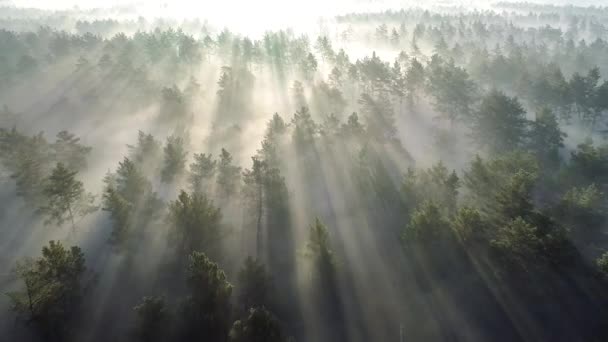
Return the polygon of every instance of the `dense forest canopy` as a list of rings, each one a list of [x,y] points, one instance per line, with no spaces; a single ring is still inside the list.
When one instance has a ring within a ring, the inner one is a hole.
[[[173,4],[101,6],[70,7],[69,1],[36,7],[26,1],[0,2],[0,314],[0,341],[442,341],[607,341],[608,333],[608,8],[591,2],[574,4],[436,2],[413,7],[391,2],[340,1],[323,8],[323,3],[242,2],[231,0],[220,6]]]

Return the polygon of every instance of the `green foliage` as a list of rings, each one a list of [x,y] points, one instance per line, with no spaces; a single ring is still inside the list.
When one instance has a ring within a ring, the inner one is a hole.
[[[190,185],[192,192],[201,192],[209,187],[211,180],[214,176],[216,171],[217,161],[213,160],[211,154],[207,154],[203,153],[199,154],[195,153],[194,156],[194,162],[190,166],[190,172],[188,177],[188,181]]]
[[[406,80],[402,72],[400,63],[396,60],[393,65],[391,72],[392,74],[392,78],[390,86],[390,90],[391,94],[399,99],[399,103],[401,104],[406,94]]]
[[[451,227],[461,242],[466,244],[484,241],[487,237],[488,223],[485,222],[481,214],[477,209],[469,207],[461,207],[454,217],[451,223]]]
[[[595,183],[601,188],[608,184],[608,145],[595,146],[591,140],[587,140],[585,143],[579,144],[576,150],[571,153],[571,160],[567,172],[567,181],[576,185],[587,185],[590,183]]]
[[[74,229],[75,227],[74,216],[83,216],[96,209],[92,204],[93,200],[93,196],[85,193],[83,183],[75,178],[77,171],[71,171],[67,168],[62,163],[58,163],[46,181],[43,191],[46,203],[39,210],[47,217],[46,224],[54,223],[61,226],[65,221],[69,219]]]
[[[356,66],[358,70],[358,74],[365,88],[365,92],[371,94],[372,97],[388,91],[391,80],[390,65],[380,59],[374,51],[371,57],[366,57],[356,63]]]
[[[248,111],[249,99],[255,81],[255,77],[250,71],[245,68],[236,68],[225,66],[221,68],[221,74],[218,83],[218,89],[217,93],[218,99],[218,110],[219,120],[227,120]]]
[[[316,58],[312,53],[308,53],[308,54],[305,58],[301,60],[299,66],[300,72],[305,79],[308,80],[312,80],[317,70],[318,66],[318,62]]]
[[[312,87],[311,98],[310,102],[312,107],[316,112],[329,113],[337,115],[341,115],[346,107],[347,103],[343,96],[342,92],[336,87],[323,82],[319,82]]]
[[[69,170],[81,170],[87,167],[87,158],[93,148],[91,147],[84,146],[80,144],[80,139],[73,134],[66,131],[62,131],[57,134],[57,140],[51,146],[56,161],[64,164]]]
[[[537,179],[539,172],[538,164],[535,158],[531,154],[519,152],[505,154],[496,158],[488,160],[484,160],[477,155],[471,163],[469,169],[464,172],[463,179],[463,183],[467,191],[465,196],[466,202],[478,207],[485,212],[497,210],[498,203],[497,202],[499,193],[503,192],[507,193],[509,187],[518,184],[513,182],[513,178],[519,177],[520,185],[532,186],[532,184]],[[526,183],[522,183],[525,179]]]
[[[525,218],[529,218],[533,214],[535,209],[532,201],[531,194],[536,180],[536,176],[522,171],[519,171],[509,179],[507,183],[501,186],[497,194],[496,193],[495,205],[493,209],[497,218],[504,219],[514,218],[519,215]]]
[[[304,85],[299,81],[294,81],[293,85],[291,89],[292,94],[295,104],[296,107],[298,108],[307,106],[307,101],[306,99]]]
[[[287,124],[279,114],[275,113],[272,118],[267,124],[261,150],[258,150],[258,155],[272,168],[278,168],[281,164],[281,151],[280,149],[282,145],[283,139],[287,131]]]
[[[466,70],[455,65],[453,61],[445,63],[439,56],[433,55],[425,73],[427,76],[427,91],[433,98],[433,102],[434,108],[452,123],[458,120],[468,120],[474,101],[474,97],[476,90],[476,84],[470,79]],[[415,72],[419,75],[419,70]]]
[[[77,314],[83,295],[83,277],[86,270],[84,256],[79,247],[65,248],[60,242],[50,241],[48,246],[43,247],[42,256],[34,260],[29,259],[17,264],[15,271],[18,278],[23,282],[24,286],[17,291],[8,294],[11,301],[12,310],[27,322],[32,323],[45,338],[51,340],[64,340],[72,329],[70,322]]]
[[[138,131],[138,141],[136,146],[127,145],[130,151],[129,159],[132,160],[144,170],[153,169],[156,167],[158,162],[161,158],[162,153],[160,143],[150,134],[146,134],[142,131]]]
[[[449,172],[441,161],[427,170],[415,170],[410,168],[406,174],[401,190],[403,197],[408,209],[412,210],[425,201],[430,201],[436,203],[447,214],[451,214],[455,212],[457,203],[458,189],[460,186],[460,180],[455,171]]]
[[[242,190],[245,201],[245,208],[253,219],[255,217],[256,233],[256,252],[259,259],[264,249],[263,242],[264,238],[263,233],[264,227],[268,228],[279,223],[276,221],[284,221],[282,217],[283,213],[287,206],[287,190],[284,179],[281,175],[279,169],[275,167],[270,167],[266,161],[253,157],[253,161],[252,168],[244,171],[243,176],[244,186]]]
[[[162,207],[162,201],[158,199],[152,190],[152,186],[134,162],[128,158],[124,158],[119,164],[116,173],[107,175],[104,180],[105,184],[104,192],[102,198],[103,210],[109,212],[113,225],[111,240],[113,243],[120,244],[124,243],[134,234],[141,233],[141,229],[146,227],[148,223],[157,218]]]
[[[359,101],[361,112],[364,116],[368,134],[374,139],[382,143],[396,139],[397,131],[393,110],[389,99],[382,94],[375,98],[363,92]]]
[[[410,221],[403,231],[402,238],[405,243],[410,243],[419,242],[427,244],[442,241],[449,237],[450,231],[450,225],[448,221],[444,219],[440,211],[440,209],[436,204],[427,201],[412,213]]]
[[[253,163],[252,168],[244,171],[243,176],[244,185],[243,192],[245,198],[249,204],[248,205],[253,214],[256,218],[256,255],[260,257],[262,246],[262,223],[264,208],[265,189],[267,173],[269,172],[267,163],[254,157],[252,159]]]
[[[98,308],[99,300],[87,301],[87,313],[72,309],[69,276],[57,275],[70,268],[47,263],[48,273],[34,259],[17,268],[26,287],[11,294],[12,305],[45,340],[68,340],[69,323],[75,312],[83,324],[92,316],[100,321],[84,324],[74,336],[116,340],[129,319],[122,308],[152,288],[170,294],[171,301],[147,296],[134,310],[135,331],[122,339],[197,341],[284,341],[279,323],[266,308],[276,309],[302,339],[318,341],[396,340],[397,329],[383,329],[401,322],[411,340],[466,339],[492,340],[498,330],[506,341],[531,336],[538,340],[604,340],[606,314],[597,308],[606,307],[605,277],[595,277],[586,260],[606,248],[608,147],[600,141],[608,111],[606,20],[608,9],[501,3],[494,10],[456,14],[411,9],[351,14],[320,22],[318,40],[286,30],[265,33],[255,40],[224,29],[218,32],[197,19],[178,23],[162,20],[67,20],[79,33],[65,33],[54,27],[77,9],[47,15],[43,12],[7,7],[0,28],[0,97],[19,113],[0,108],[0,176],[11,176],[2,197],[7,239],[0,258],[12,256],[11,242],[35,237],[27,226],[37,220],[16,209],[24,198],[25,209],[40,208],[48,222],[61,224],[79,217],[80,205],[90,199],[78,179],[85,167],[105,165],[109,138],[119,138],[134,120],[155,130],[179,132],[179,136],[200,136],[202,125],[210,118],[209,144],[215,149],[220,141],[235,147],[234,157],[224,149],[219,156],[196,153],[186,175],[185,142],[170,136],[165,148],[150,134],[142,132],[119,167],[105,178],[102,201],[112,226],[112,240],[130,254],[111,257],[102,276],[119,286],[102,286],[101,297],[118,301]],[[303,237],[293,224],[312,211],[352,229],[334,252],[327,227],[317,220],[304,242],[312,277],[302,277],[294,252]],[[267,124],[261,146],[246,170],[235,165],[261,128],[253,110],[275,106],[279,109],[300,108],[288,123],[276,112]],[[250,254],[255,234],[256,250],[240,269],[234,301],[225,274],[202,254],[193,252],[186,285],[179,281],[175,265],[196,249],[214,254],[232,273],[243,256]],[[26,133],[57,118],[89,134],[82,140],[65,130],[48,142],[42,134]],[[164,232],[157,217],[166,214],[153,188],[161,179],[164,196],[186,180],[189,187],[170,203]],[[382,50],[353,60],[338,45],[353,51],[367,43]],[[222,214],[239,227],[238,234],[223,242]],[[464,137],[471,137],[481,153],[458,175],[472,150]],[[92,164],[84,140],[106,147]],[[454,330],[453,317],[461,315],[474,329]],[[392,292],[365,297],[371,287],[380,291],[401,288],[412,297]],[[396,230],[401,230],[406,251],[393,251]],[[607,252],[596,260],[599,271],[608,274]],[[186,289],[188,297],[175,313],[168,310]],[[95,337],[95,322],[115,328]],[[401,139],[417,151],[415,162],[401,144]],[[161,254],[166,240],[177,258]],[[423,170],[406,167],[444,160]],[[399,53],[393,64],[386,61],[387,50]],[[218,70],[217,94],[208,84]],[[148,122],[153,108],[158,108],[158,122]],[[422,314],[410,320],[402,307]],[[586,135],[596,140],[571,147]],[[337,267],[342,250],[350,260]],[[10,192],[14,187],[20,198],[14,204]],[[451,130],[433,116],[451,121]],[[525,110],[537,112],[529,122]],[[162,279],[149,282],[157,272]],[[291,200],[287,184],[295,191]]]
[[[237,192],[240,180],[240,174],[241,168],[232,164],[232,156],[228,151],[222,148],[217,165],[217,183],[219,195],[222,200],[228,200]]]
[[[41,202],[44,174],[44,164],[34,155],[24,154],[19,156],[14,165],[14,171],[11,175],[11,178],[15,180],[17,195],[23,197],[27,202],[36,204]]]
[[[335,58],[335,53],[332,47],[331,42],[328,38],[327,36],[319,36],[316,42],[315,47],[317,51],[322,57],[324,62],[327,61],[333,61]]]
[[[321,286],[332,286],[333,276],[336,266],[336,260],[332,249],[328,230],[324,224],[316,217],[315,223],[310,226],[308,241],[306,245],[306,256],[311,260],[313,268],[313,274],[318,282],[317,284]]]
[[[357,113],[353,112],[352,114],[348,116],[346,123],[342,124],[340,131],[341,135],[347,138],[359,138],[363,136],[365,132],[364,126],[359,122],[359,118]]]
[[[575,187],[566,192],[554,209],[554,217],[567,226],[573,228],[573,232],[575,236],[588,238],[592,239],[601,233],[601,228],[606,221],[605,214],[606,215],[604,194],[599,190],[595,184],[592,184],[587,187]]]
[[[554,170],[559,167],[560,161],[559,150],[564,147],[564,139],[567,135],[561,131],[555,115],[549,109],[545,107],[538,112],[536,116],[536,120],[530,123],[531,125],[529,148],[534,153],[541,164],[550,171]]]
[[[204,253],[194,252],[189,257],[189,263],[187,269],[187,279],[190,295],[183,303],[180,317],[183,328],[184,338],[188,340],[200,340],[225,341],[230,327],[230,313],[231,309],[230,300],[232,292],[232,286],[226,279],[226,275],[217,264],[208,259]]]
[[[264,265],[255,259],[248,257],[238,274],[238,278],[237,294],[239,305],[243,310],[247,310],[251,308],[268,307],[271,303],[271,290],[270,277]]]
[[[152,187],[149,181],[145,177],[139,168],[130,159],[125,157],[122,162],[120,162],[115,174],[108,178],[106,178],[106,183],[107,187],[112,187],[116,189],[120,195],[124,197],[129,202],[133,204],[137,204],[142,196],[151,192]]]
[[[176,121],[178,122],[185,119],[187,113],[187,109],[183,95],[181,91],[174,85],[173,87],[166,87],[162,89],[161,95],[161,99],[160,118],[164,121]]]
[[[111,241],[114,243],[119,243],[125,241],[131,231],[132,223],[131,214],[133,205],[123,198],[115,188],[111,187],[107,187],[103,195],[103,210],[110,212],[110,219],[112,222],[112,232]]]
[[[569,82],[570,94],[575,112],[576,112],[581,116],[588,118],[591,113],[590,108],[592,110],[595,91],[598,82],[601,76],[598,68],[592,68],[587,75],[583,76],[578,73],[579,72],[573,74]]]
[[[189,194],[182,190],[177,199],[169,204],[169,208],[168,221],[171,225],[173,237],[180,253],[190,253],[196,250],[209,250],[213,245],[217,243],[221,236],[221,223],[222,217],[221,210],[215,207],[205,194],[199,193]]]
[[[565,266],[572,263],[574,252],[573,247],[567,238],[566,231],[548,218],[538,214],[534,217],[529,219],[525,219],[521,217],[516,217],[500,226],[495,233],[494,237],[491,241],[491,245],[498,252],[498,256],[507,262],[505,266],[527,269],[534,267],[545,267],[548,265]]]
[[[475,142],[482,148],[486,149],[492,153],[502,153],[512,151],[517,149],[523,145],[527,130],[528,123],[525,117],[525,112],[519,101],[514,97],[510,97],[497,90],[493,90],[483,98],[475,119],[472,130],[472,134]]]
[[[407,91],[408,98],[408,102],[412,105],[417,102],[419,95],[419,91],[423,89],[425,80],[425,73],[423,65],[415,58],[413,58],[408,68],[405,73],[405,80]]]
[[[283,333],[280,325],[278,321],[269,311],[264,308],[252,308],[249,312],[249,314],[246,319],[241,320],[234,322],[229,337],[229,342],[283,342],[288,340]]]
[[[171,314],[163,297],[144,297],[141,303],[134,307],[137,319],[135,328],[133,334],[136,341],[148,342],[165,341],[170,330],[171,320],[172,319]]]
[[[510,264],[515,265],[524,266],[534,261],[539,258],[543,247],[543,242],[540,234],[538,228],[528,223],[519,216],[498,229],[496,233],[496,237],[491,241],[491,245],[498,250],[501,254]]]
[[[17,195],[21,196],[27,202],[35,207],[39,206],[42,199],[43,181],[47,173],[52,168],[52,150],[47,141],[42,133],[29,137],[21,133],[15,128],[8,130],[0,127],[0,157],[5,170],[9,173],[11,179],[15,180]]]
[[[182,137],[170,136],[167,140],[164,150],[164,158],[163,167],[161,171],[161,180],[166,183],[172,182],[178,177],[184,173],[187,153],[185,150],[184,141]]]
[[[300,110],[296,111],[292,120],[293,129],[292,134],[292,139],[298,151],[305,151],[313,146],[315,137],[318,131],[318,126],[313,120],[309,110],[307,107],[302,107]]]
[[[597,266],[599,271],[604,275],[608,275],[608,252],[604,252],[596,261]]]
[[[565,109],[571,100],[570,92],[571,92],[570,86],[559,68],[560,67],[549,65],[546,70],[542,70],[539,76],[530,82],[531,83],[529,87],[522,87],[530,89],[526,92],[525,89],[521,89],[521,96],[527,96],[532,104],[536,107],[550,106],[556,109]]]

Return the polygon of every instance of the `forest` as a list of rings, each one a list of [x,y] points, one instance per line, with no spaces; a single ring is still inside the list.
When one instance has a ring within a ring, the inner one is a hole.
[[[217,16],[212,20],[192,8],[187,17],[145,15],[135,7],[35,9],[0,0],[0,341],[236,342],[501,341],[608,341],[608,6],[498,2],[477,7],[446,2],[383,8],[346,7],[302,26],[276,28],[269,19],[281,12],[255,13],[240,28]]]

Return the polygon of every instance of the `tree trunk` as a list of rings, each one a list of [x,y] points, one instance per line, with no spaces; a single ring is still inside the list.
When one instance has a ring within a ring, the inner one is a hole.
[[[259,261],[261,257],[262,241],[262,218],[263,212],[262,193],[262,189],[261,184],[258,188],[258,197],[257,220],[256,243],[256,256]]]
[[[68,204],[68,210],[72,226],[72,231],[75,232],[76,228],[74,220],[74,218],[71,206],[72,205]]]
[[[34,319],[35,314],[33,305],[33,301],[31,293],[31,287],[30,283],[26,278],[25,282],[26,286],[26,290],[28,298],[28,305],[30,312],[30,319]]]

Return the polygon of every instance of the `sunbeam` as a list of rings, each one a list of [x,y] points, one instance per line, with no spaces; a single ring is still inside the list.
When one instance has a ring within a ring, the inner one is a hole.
[[[608,77],[608,8],[601,0],[530,2],[463,0],[419,2],[407,0],[253,1],[0,0],[0,229],[0,329],[0,341],[196,341],[231,342],[346,341],[608,341]]]

